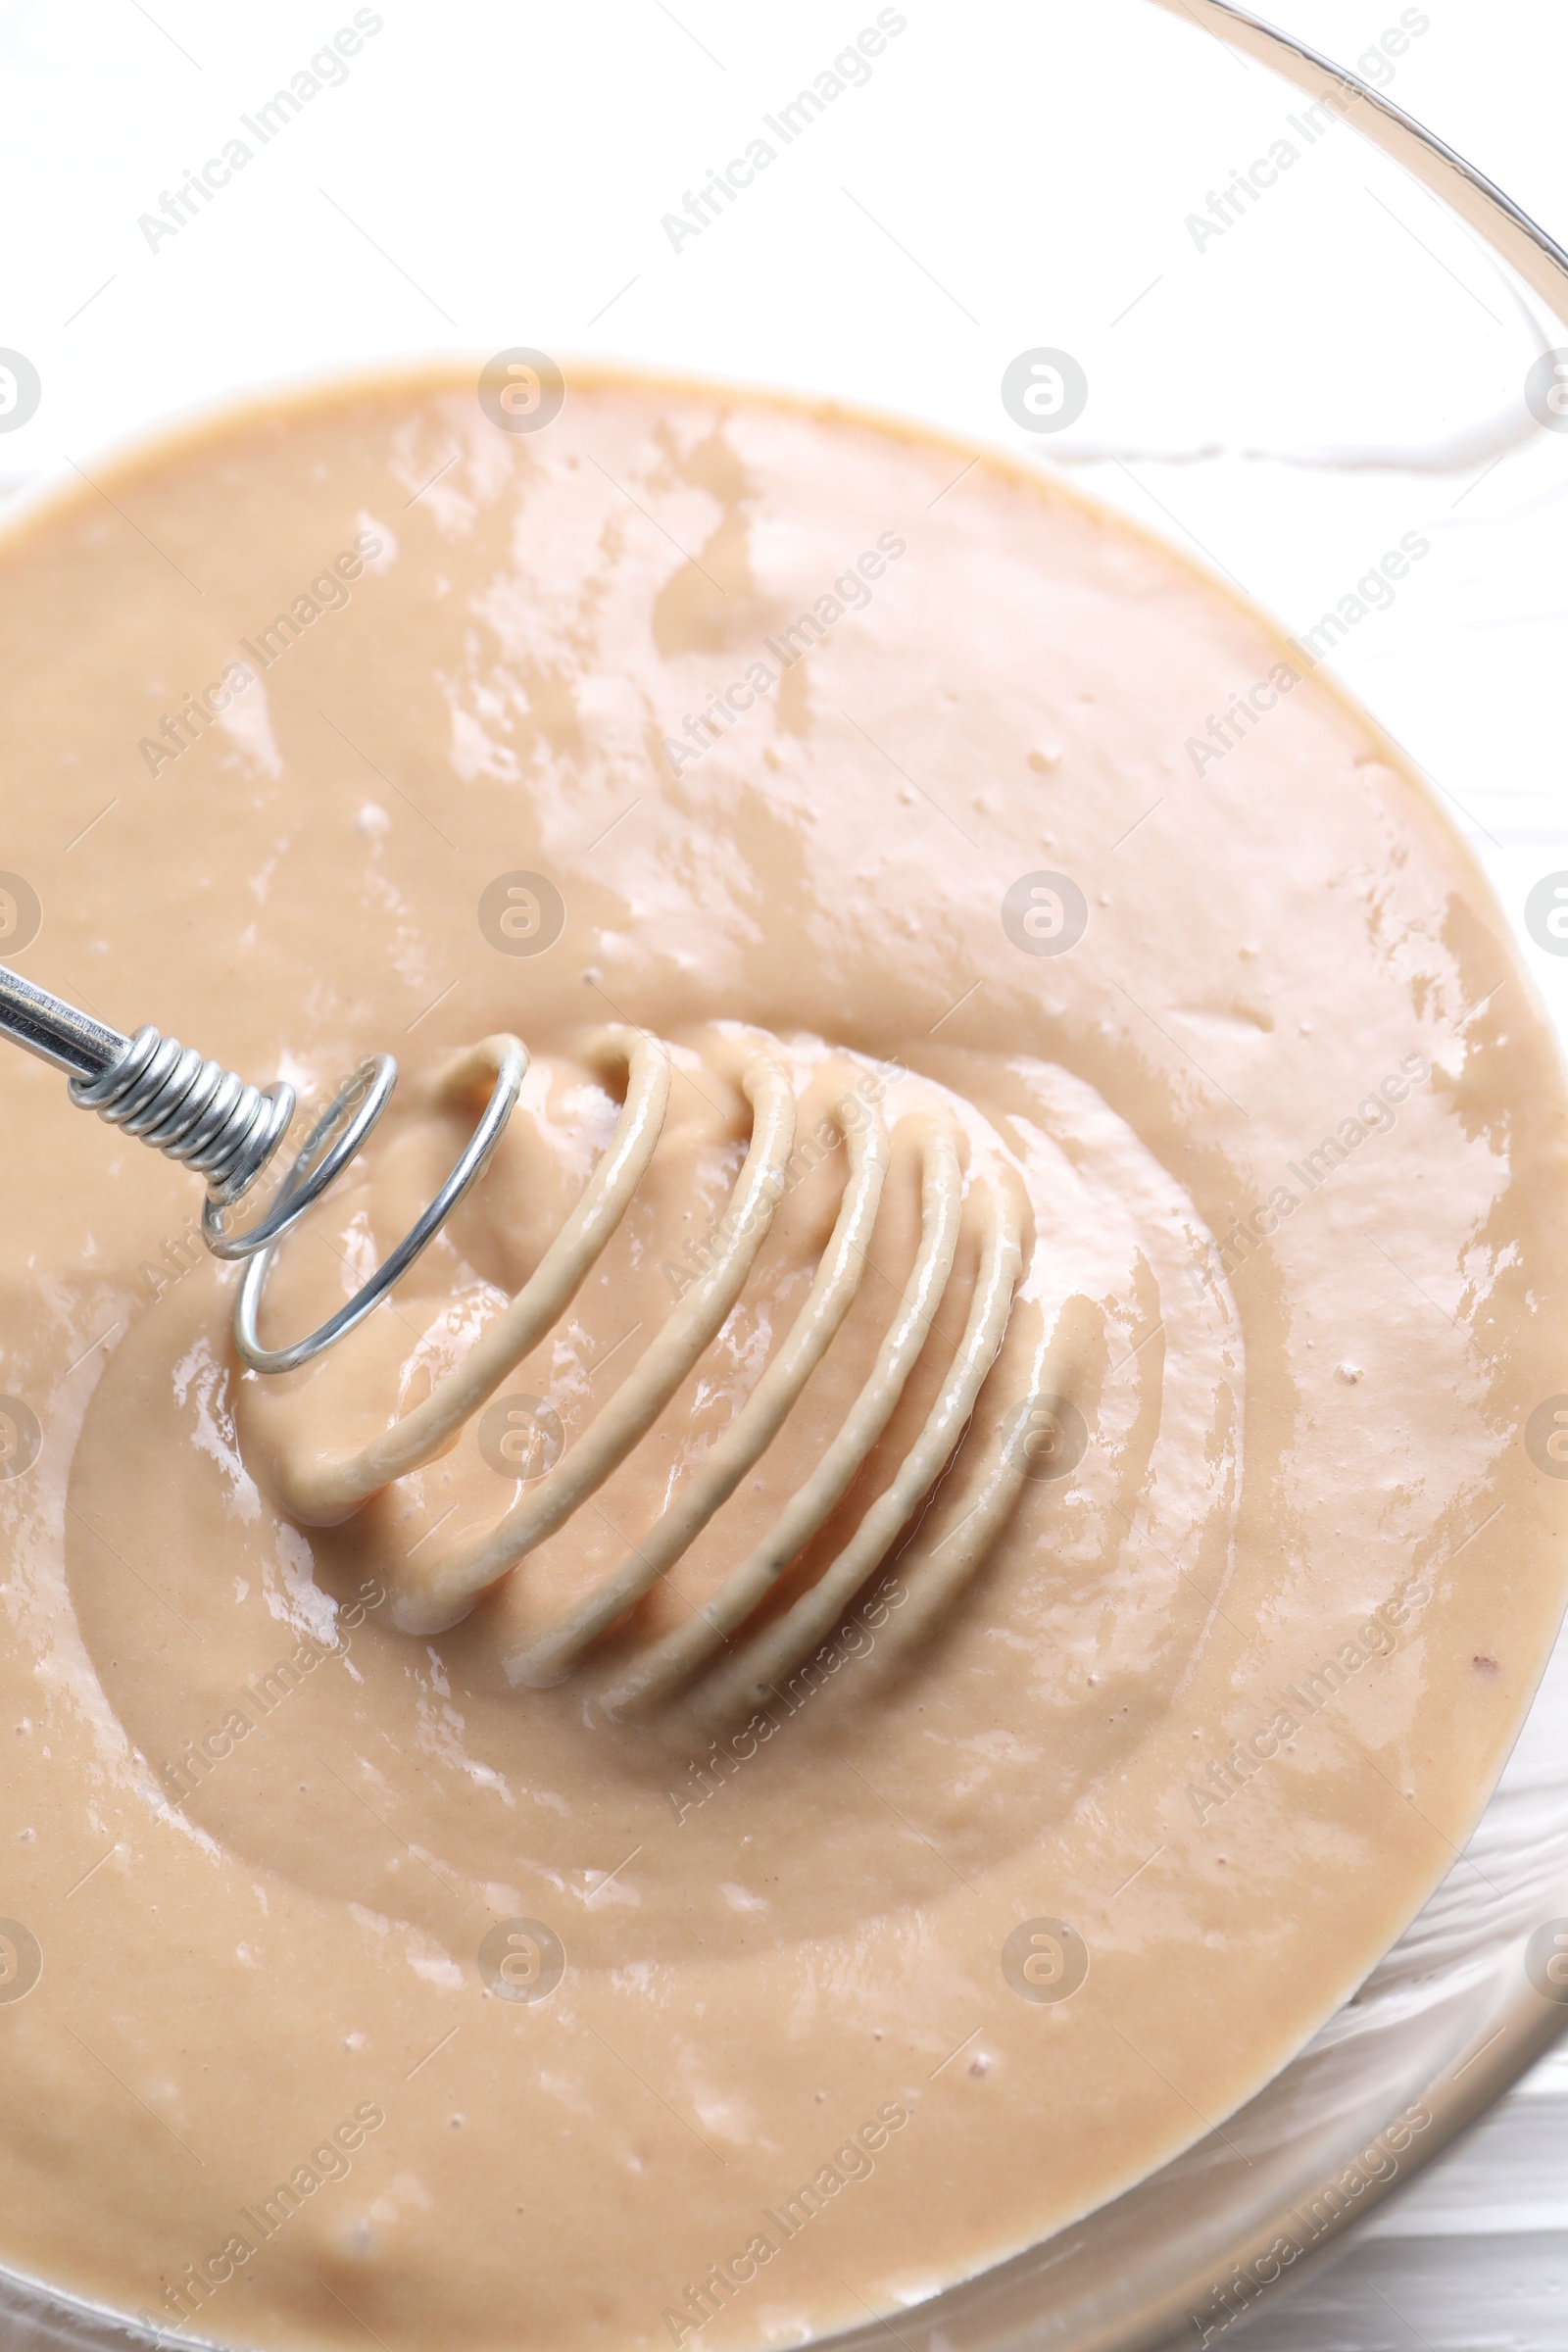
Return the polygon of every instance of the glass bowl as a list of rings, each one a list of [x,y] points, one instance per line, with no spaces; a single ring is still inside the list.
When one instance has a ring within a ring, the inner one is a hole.
[[[1550,404],[1568,311],[1550,316],[1551,268],[1515,223],[1509,270],[1476,233],[1489,212],[1460,175],[1310,63],[1288,64],[1220,0],[862,11],[881,32],[828,106],[795,102],[859,29],[810,13],[783,27],[684,0],[679,13],[625,4],[602,17],[386,16],[343,81],[200,211],[163,202],[177,160],[220,149],[227,118],[273,84],[319,29],[209,24],[195,13],[7,11],[0,39],[19,95],[12,166],[43,194],[15,271],[14,327],[42,387],[34,415],[0,440],[0,487],[20,495],[172,414],[272,383],[447,349],[541,348],[831,395],[926,419],[1058,467],[1277,614],[1406,751],[1485,869],[1561,1032],[1568,1023],[1568,950],[1526,903],[1568,858],[1558,715],[1568,415]],[[1392,1952],[1286,2069],[1217,2132],[1076,2228],[899,2315],[898,2340],[948,2352],[1116,2352],[1218,2337],[1343,2247],[1348,2230],[1465,2129],[1568,2025],[1540,1938],[1568,1916],[1568,1643],[1559,1642],[1514,1755],[1466,1850]],[[1561,151],[1513,74],[1500,126],[1456,32],[1424,8],[1324,0],[1293,21],[1391,104],[1474,117],[1493,145],[1523,107],[1529,201],[1568,220],[1568,179],[1541,160]],[[148,2343],[141,2329],[40,2284],[0,2274],[4,2341],[41,2349]],[[1415,531],[1431,548],[1397,587],[1366,585],[1381,553]],[[1542,12],[1535,38],[1568,65],[1568,35]],[[834,2340],[884,2352],[890,2322]]]

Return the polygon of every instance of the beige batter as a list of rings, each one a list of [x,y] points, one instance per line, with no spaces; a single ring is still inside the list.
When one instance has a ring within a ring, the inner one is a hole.
[[[38,1458],[3,1484],[0,2257],[23,2272],[224,2344],[420,2347],[788,2342],[909,2304],[1086,2213],[1223,2119],[1347,1996],[1453,1859],[1510,1743],[1562,1606],[1561,1488],[1534,1470],[1519,1432],[1560,1379],[1566,1127],[1561,1073],[1497,914],[1463,853],[1384,742],[1253,615],[1131,531],[999,460],[855,418],[697,390],[580,378],[543,431],[498,429],[466,378],[418,378],[251,413],[168,446],[29,518],[2,555],[5,866],[36,891],[44,920],[17,967],[125,1029],[150,1019],[246,1073],[323,1094],[366,1052],[396,1051],[404,1088],[370,1153],[273,1268],[263,1336],[294,1337],[343,1299],[434,1189],[474,1116],[454,1054],[513,1032],[534,1058],[496,1162],[390,1304],[319,1364],[272,1381],[240,1369],[227,1333],[235,1282],[191,1245],[192,1180],[72,1107],[58,1073],[0,1058],[0,1389],[37,1417]],[[577,1289],[410,1467],[387,1433],[473,1364],[581,1201],[627,1113],[627,1033],[663,1041],[669,1096],[649,1163]],[[951,1138],[952,1261],[881,1427],[798,1555],[703,1635],[853,1417],[916,1272],[941,1137]],[[847,1251],[842,1322],[733,1490],[669,1537],[811,1302],[874,1132],[886,1138],[875,1216]],[[739,1233],[752,1253],[732,1301],[637,1438],[547,1527],[551,1494]],[[1003,1304],[967,1436],[841,1594],[824,1582],[917,1446],[983,1301],[990,1262]],[[769,1118],[790,1125],[760,1233],[727,1220]],[[778,1632],[817,1590],[832,1623],[804,1642]],[[1189,749],[1244,698],[1222,760]]]

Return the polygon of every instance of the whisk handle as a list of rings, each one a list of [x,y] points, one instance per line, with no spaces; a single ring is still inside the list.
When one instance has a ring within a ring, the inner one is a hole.
[[[77,1079],[92,1080],[102,1077],[126,1052],[130,1039],[0,964],[0,1034]]]
[[[293,1089],[281,1080],[264,1092],[149,1025],[128,1037],[0,965],[0,1034],[69,1074],[71,1100],[208,1179],[210,1204],[222,1209],[241,1199],[270,1159],[288,1127],[296,1103]]]
[[[245,1232],[230,1231],[227,1213],[249,1191],[284,1141],[296,1106],[294,1089],[281,1079],[264,1091],[149,1025],[126,1037],[0,964],[0,1034],[69,1074],[72,1102],[207,1178],[202,1229],[208,1248],[218,1258],[251,1260],[236,1305],[235,1334],[241,1355],[260,1372],[277,1372],[307,1363],[368,1316],[432,1238],[483,1169],[516,1102],[528,1061],[526,1050],[511,1036],[489,1042],[500,1049],[495,1087],[478,1124],[440,1191],[385,1261],[341,1310],[304,1339],[282,1349],[267,1349],[256,1331],[261,1293],[276,1246],[355,1157],[385,1108],[397,1080],[397,1063],[390,1054],[371,1055],[338,1090],[291,1163],[270,1207]]]

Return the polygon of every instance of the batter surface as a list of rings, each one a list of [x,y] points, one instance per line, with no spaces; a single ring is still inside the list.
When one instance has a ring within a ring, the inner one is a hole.
[[[318,1365],[270,1381],[241,1369],[228,1337],[234,1283],[194,1242],[192,1180],[71,1107],[57,1073],[0,1060],[3,1530],[0,2259],[161,2326],[238,2346],[785,2343],[908,2305],[1085,2214],[1221,2121],[1350,1992],[1453,1859],[1509,1746],[1562,1608],[1561,1530],[1519,1433],[1556,1376],[1568,1125],[1555,1054],[1485,886],[1392,750],[1260,619],[1124,526],[998,459],[853,416],[690,388],[579,376],[540,430],[510,431],[465,377],[357,386],[227,417],[30,516],[0,553],[6,866],[42,907],[17,967],[126,1029],[148,1018],[244,1072],[322,1096],[367,1052],[395,1051],[405,1083],[368,1157],[276,1261],[263,1336],[295,1336],[342,1301],[434,1190],[474,1116],[453,1055],[510,1031],[534,1060],[492,1169],[386,1307]],[[985,1280],[988,1197],[1017,1230],[1016,1298],[958,1454],[817,1642],[764,1676],[739,1640],[647,1690],[647,1660],[676,1653],[844,1428],[917,1262],[927,1137],[948,1123],[962,1188],[951,1281],[864,1467],[743,1631],[759,1640],[824,1575],[919,1437]],[[759,1124],[746,1074],[760,1054],[785,1074],[796,1119],[787,1178],[736,1304],[636,1447],[524,1557],[464,1584],[456,1567],[541,1492],[713,1263]],[[669,1107],[644,1183],[564,1311],[441,1453],[351,1494],[342,1469],[439,1388],[539,1265],[617,1131],[632,1032],[668,1041]],[[853,1305],[778,1435],[646,1598],[565,1654],[554,1635],[601,1580],[648,1547],[786,1341],[836,1227],[862,1116],[888,1138],[881,1202]],[[977,1542],[971,1483],[989,1460],[1017,1472]]]

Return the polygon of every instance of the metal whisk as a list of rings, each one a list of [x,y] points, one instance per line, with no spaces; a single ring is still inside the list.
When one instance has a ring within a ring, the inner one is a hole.
[[[920,1242],[869,1371],[831,1441],[760,1541],[685,1623],[615,1666],[599,1698],[613,1713],[652,1701],[703,1675],[702,1704],[716,1715],[743,1710],[815,1650],[883,1562],[956,1452],[1006,1333],[1024,1261],[1019,1200],[989,1174],[966,1178],[960,1128],[937,1096],[904,1116],[920,1180]],[[233,1317],[237,1349],[260,1372],[302,1366],[364,1319],[418,1254],[484,1166],[516,1101],[529,1057],[514,1036],[493,1035],[457,1056],[438,1081],[437,1100],[457,1101],[493,1073],[487,1107],[445,1184],[400,1244],[345,1306],[304,1339],[274,1350],[262,1346],[256,1323],[268,1267],[280,1242],[347,1165],[384,1110],[397,1075],[391,1056],[372,1056],[340,1088],[305,1139],[265,1214],[241,1233],[227,1219],[275,1155],[294,1115],[294,1091],[282,1081],[261,1092],[149,1026],[126,1038],[0,966],[0,1031],[71,1075],[72,1100],[207,1177],[203,1235],[218,1257],[248,1259]],[[708,1261],[598,1416],[494,1526],[393,1573],[392,1617],[402,1631],[427,1636],[458,1624],[591,1497],[656,1423],[736,1304],[788,1184],[799,1107],[788,1067],[755,1033],[734,1033],[729,1074],[752,1107],[752,1140]],[[300,1520],[329,1525],[446,1450],[472,1415],[557,1323],[618,1227],[659,1145],[670,1092],[671,1049],[646,1032],[615,1026],[589,1042],[588,1058],[625,1083],[616,1128],[573,1210],[526,1282],[424,1400],[347,1459],[285,1460],[278,1468],[279,1500]],[[780,1432],[859,1295],[893,1149],[882,1111],[848,1078],[831,1113],[849,1169],[837,1215],[803,1307],[742,1406],[651,1529],[620,1563],[550,1624],[511,1642],[503,1664],[514,1686],[562,1683],[682,1557]],[[840,1551],[784,1611],[767,1620],[764,1604],[848,1494],[899,1406],[953,1277],[965,1200],[977,1206],[978,1260],[964,1327],[917,1436]],[[911,1546],[899,1565],[923,1573],[909,1623],[924,1618],[975,1570],[1039,1459],[1042,1400],[1027,1394],[965,1471],[952,1533]]]
[[[485,1166],[515,1102],[527,1065],[526,1052],[515,1039],[505,1040],[491,1097],[472,1136],[438,1194],[387,1259],[342,1308],[303,1339],[275,1351],[263,1348],[256,1329],[261,1294],[274,1250],[354,1157],[386,1108],[399,1075],[392,1055],[373,1055],[346,1080],[307,1135],[266,1213],[248,1229],[233,1231],[228,1216],[268,1168],[294,1121],[295,1090],[282,1080],[262,1091],[149,1025],[127,1037],[0,965],[0,1033],[69,1075],[72,1101],[207,1178],[202,1233],[208,1249],[221,1260],[249,1259],[235,1311],[235,1344],[259,1372],[277,1373],[311,1361],[366,1318],[422,1250]]]

